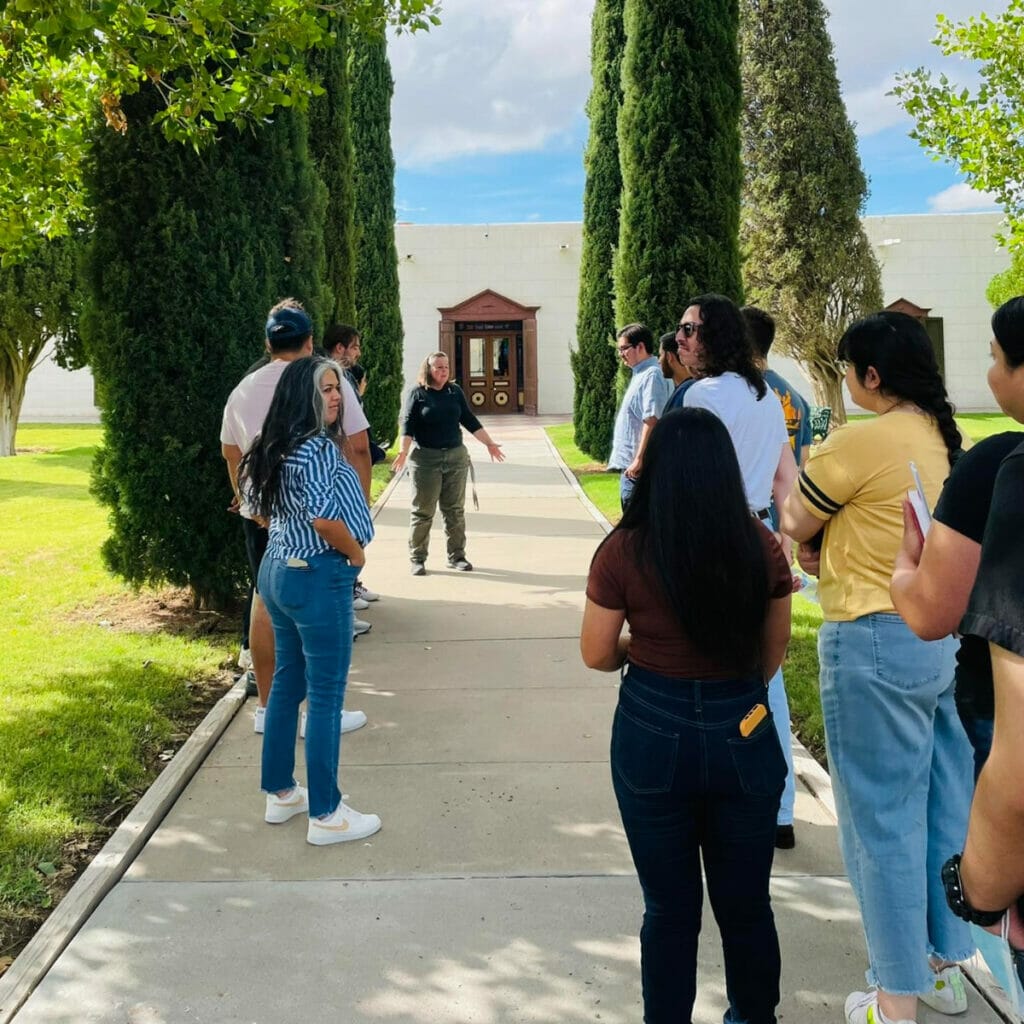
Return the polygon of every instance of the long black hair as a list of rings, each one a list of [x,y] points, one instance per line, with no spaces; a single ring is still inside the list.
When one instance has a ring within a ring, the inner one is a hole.
[[[993,314],[991,321],[992,331],[1005,356],[1006,362],[1010,369],[1015,369],[1024,363],[1024,296],[1018,296],[1003,303]]]
[[[660,419],[652,431],[645,452],[643,469],[617,530],[632,531],[629,544],[638,572],[648,573],[659,582],[666,601],[689,640],[701,653],[742,666],[758,663],[769,592],[762,527],[750,513],[735,450],[726,426],[710,411],[696,408],[673,411]]]
[[[240,462],[239,476],[251,507],[259,516],[269,517],[281,503],[282,468],[287,457],[309,438],[323,434],[340,447],[344,441],[341,408],[334,424],[326,423],[326,404],[320,388],[324,375],[332,371],[341,383],[342,371],[336,362],[321,356],[311,356],[293,360],[283,372],[277,386],[260,434]]]
[[[712,293],[698,296],[690,300],[689,305],[699,307],[702,321],[699,332],[699,339],[703,347],[700,369],[702,375],[708,377],[718,376],[726,372],[735,372],[747,381],[759,400],[765,396],[767,389],[762,373],[755,363],[753,347],[743,315],[735,303],[726,296]]]
[[[920,321],[906,314],[892,311],[882,311],[855,322],[846,330],[839,343],[838,358],[853,365],[858,380],[863,384],[869,367],[874,367],[879,376],[881,393],[913,404],[934,418],[947,448],[951,466],[962,452],[962,437],[954,418],[954,409],[948,398],[928,334]]]

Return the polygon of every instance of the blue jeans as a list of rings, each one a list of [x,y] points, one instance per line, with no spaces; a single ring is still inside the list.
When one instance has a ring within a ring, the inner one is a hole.
[[[974,767],[974,779],[976,783],[978,777],[991,751],[994,732],[994,717],[978,716],[968,707],[962,705],[958,707],[959,717],[973,751]]]
[[[626,475],[624,469],[620,474],[620,504],[623,511],[624,511],[636,488],[636,481]]]
[[[839,823],[840,844],[847,874],[860,907],[869,958],[868,982],[892,994],[917,994],[933,984],[928,955],[951,961],[964,960],[974,952],[968,926],[948,910],[940,877],[941,864],[964,845],[972,786],[971,751],[955,709],[953,691],[955,640],[920,641],[896,614],[877,613],[848,622],[824,622],[819,633],[821,696],[829,763]]]
[[[697,942],[700,929],[703,897],[700,859],[702,855],[711,905],[722,936],[727,991],[732,1018],[752,1024],[774,1024],[779,995],[780,953],[769,891],[778,806],[785,773],[785,762],[770,714],[748,738],[740,737],[739,722],[753,706],[767,701],[764,683],[754,679],[711,681],[671,679],[629,665],[621,686],[611,739],[612,778],[620,812],[643,893],[645,908],[640,937],[645,1024],[689,1022],[696,993]]]
[[[769,707],[773,717],[786,762],[787,774],[777,819],[778,825],[792,825],[794,821],[795,793],[795,781],[792,746],[790,713],[782,670],[780,667],[768,684]]]
[[[358,572],[345,557],[333,551],[305,559],[307,566],[289,566],[284,559],[264,556],[259,575],[259,592],[265,603],[274,630],[276,663],[266,715],[262,757],[262,789],[267,792],[286,790],[294,785],[295,747],[300,702],[307,699],[307,724],[305,742],[310,817],[332,814],[342,798],[337,781],[340,746],[340,717],[351,657],[353,629],[352,591]]]

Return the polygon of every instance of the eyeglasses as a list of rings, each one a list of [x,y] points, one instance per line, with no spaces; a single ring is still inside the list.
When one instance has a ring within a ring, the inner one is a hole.
[[[689,338],[696,334],[700,330],[701,324],[694,322],[681,322],[678,329],[683,333],[684,337]]]
[[[616,346],[619,354],[623,355],[635,347],[636,346],[630,345],[624,346]]]

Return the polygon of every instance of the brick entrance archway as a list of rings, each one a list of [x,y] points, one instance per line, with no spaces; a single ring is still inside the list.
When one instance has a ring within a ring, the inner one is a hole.
[[[479,293],[452,307],[440,308],[439,349],[448,355],[452,369],[452,378],[462,386],[474,411],[481,413],[523,413],[536,416],[538,401],[537,341],[537,306],[524,306],[489,289]]]

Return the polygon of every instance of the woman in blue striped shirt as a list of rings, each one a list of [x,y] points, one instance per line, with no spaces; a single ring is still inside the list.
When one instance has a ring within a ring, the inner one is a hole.
[[[269,541],[259,574],[259,587],[274,628],[276,665],[267,711],[262,760],[262,789],[267,793],[265,821],[276,825],[308,810],[307,842],[320,845],[365,838],[382,827],[378,815],[360,813],[343,804],[337,780],[340,742],[340,716],[350,663],[352,638],[352,587],[365,559],[363,548],[373,537],[373,527],[356,472],[342,457],[341,370],[332,360],[310,356],[292,362],[280,378],[260,436],[242,462],[252,508],[269,521]],[[300,702],[307,700],[306,758],[308,790],[294,780],[295,742]]]

